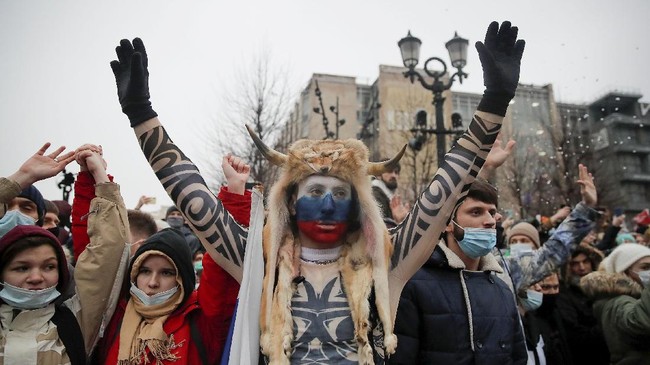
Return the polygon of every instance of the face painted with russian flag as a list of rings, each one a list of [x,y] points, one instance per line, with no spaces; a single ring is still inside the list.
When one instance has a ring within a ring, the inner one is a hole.
[[[297,198],[295,207],[298,229],[306,237],[318,245],[329,246],[340,242],[347,232],[349,215],[352,202],[352,194],[351,185],[335,177],[314,175],[305,179],[298,184]]]

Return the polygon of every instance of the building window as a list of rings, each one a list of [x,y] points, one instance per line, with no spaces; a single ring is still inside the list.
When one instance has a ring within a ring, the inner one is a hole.
[[[410,126],[412,123],[410,117],[410,113],[404,111],[394,110],[390,110],[386,112],[387,122],[387,130],[407,130],[411,128]]]
[[[421,110],[417,112],[415,118],[415,126],[426,127],[428,122],[427,113],[425,110]]]
[[[365,123],[366,119],[367,121],[368,114],[369,114],[367,110],[357,110],[357,121],[361,124]]]
[[[634,143],[636,142],[636,138],[634,131],[628,128],[622,126],[615,129],[614,133],[619,144]]]
[[[619,157],[619,163],[624,172],[633,173],[642,173],[642,165],[641,156],[634,154],[620,154]]]
[[[634,200],[638,199],[640,200],[646,197],[646,188],[644,184],[640,183],[626,183],[623,187],[624,189],[630,197]]]

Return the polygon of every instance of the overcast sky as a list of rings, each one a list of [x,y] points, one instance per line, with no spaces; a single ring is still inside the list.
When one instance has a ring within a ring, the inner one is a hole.
[[[263,49],[270,51],[275,63],[289,68],[296,88],[305,84],[314,72],[355,76],[360,83],[371,83],[377,77],[379,64],[402,65],[397,41],[409,31],[422,40],[421,59],[432,56],[448,59],[444,44],[455,32],[470,40],[467,80],[454,86],[455,91],[482,92],[481,68],[473,43],[482,39],[491,20],[511,20],[527,43],[519,82],[540,85],[552,82],[558,101],[585,103],[612,89],[641,93],[643,102],[650,100],[650,21],[650,2],[646,0],[516,1],[340,1],[285,0],[263,1],[92,1],[0,0],[0,121],[4,137],[0,147],[0,175],[10,175],[46,141],[73,149],[86,142],[103,145],[110,172],[120,184],[128,207],[134,206],[140,194],[154,195],[163,206],[171,203],[144,159],[126,117],[121,113],[109,64],[115,57],[114,49],[121,38],[142,37],[148,50],[150,62],[150,86],[153,106],[176,143],[198,164],[207,152],[200,134],[222,111],[223,93],[234,88],[236,72]],[[48,199],[61,199],[55,178],[36,184]],[[77,172],[78,166],[70,165],[70,170]]]

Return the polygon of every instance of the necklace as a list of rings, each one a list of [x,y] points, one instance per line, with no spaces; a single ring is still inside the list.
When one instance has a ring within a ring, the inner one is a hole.
[[[326,260],[312,260],[304,258],[301,257],[301,261],[308,263],[319,265],[328,265],[338,261],[338,258]]]

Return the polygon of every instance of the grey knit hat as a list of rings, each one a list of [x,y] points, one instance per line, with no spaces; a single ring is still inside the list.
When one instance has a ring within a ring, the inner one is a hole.
[[[516,235],[523,235],[531,239],[535,245],[537,250],[541,245],[540,240],[539,233],[535,227],[531,224],[526,222],[520,222],[513,226],[510,230],[508,234],[508,243],[512,237]]]

